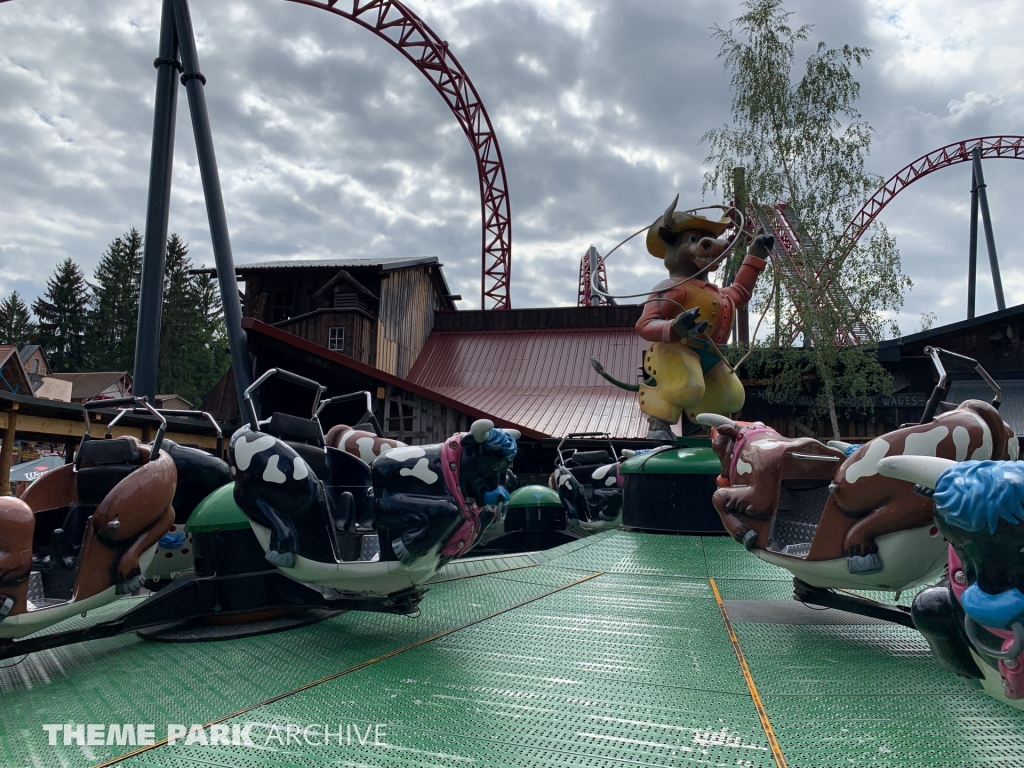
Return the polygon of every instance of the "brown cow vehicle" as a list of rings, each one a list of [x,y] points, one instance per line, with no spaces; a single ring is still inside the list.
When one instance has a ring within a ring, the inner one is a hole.
[[[883,457],[907,455],[932,456],[953,460],[1017,460],[1018,440],[993,406],[980,400],[969,400],[923,424],[903,427],[857,447],[836,441],[826,445],[812,438],[787,438],[761,423],[738,422],[713,414],[701,414],[696,420],[712,428],[712,445],[723,466],[713,501],[727,531],[761,559],[789,570],[799,579],[814,587],[898,591],[937,576],[945,565],[946,545],[934,524],[932,501],[914,493],[912,483],[879,475],[878,463]]]
[[[168,450],[161,450],[164,426],[151,446],[131,437],[83,440],[73,463],[51,471],[34,481],[20,498],[0,497],[0,639],[21,638],[64,619],[100,607],[140,587],[159,540],[175,523],[173,504],[177,480],[176,464]],[[134,398],[100,401],[104,406],[121,404],[121,400],[136,402]],[[38,571],[38,584],[29,578]]]
[[[325,444],[329,447],[336,448],[359,458],[367,464],[372,464],[377,457],[392,449],[407,446],[404,442],[379,436],[371,431],[360,429],[358,424],[356,428],[343,424],[339,424],[331,428],[325,437]]]

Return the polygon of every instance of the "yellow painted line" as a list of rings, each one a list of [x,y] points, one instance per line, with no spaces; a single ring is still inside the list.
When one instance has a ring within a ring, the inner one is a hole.
[[[715,582],[714,578],[708,578],[740,667],[776,764],[778,768],[788,768],[784,757],[746,661],[736,634],[729,618],[728,613]]]
[[[602,570],[539,595],[464,624],[442,632],[335,673],[205,723],[203,729],[249,712],[322,684],[352,673],[449,635],[578,585],[603,575]],[[165,745],[167,738],[121,755],[94,766],[92,768],[106,768],[143,753]]]

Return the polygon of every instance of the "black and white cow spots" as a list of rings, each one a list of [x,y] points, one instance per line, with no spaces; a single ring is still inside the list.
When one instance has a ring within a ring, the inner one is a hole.
[[[242,433],[243,439],[233,440],[231,446],[233,458],[231,469],[232,475],[236,475],[238,471],[249,472],[254,458],[268,451],[260,478],[265,482],[281,485],[288,481],[288,476],[280,467],[283,458],[286,463],[290,458],[291,464],[290,471],[293,480],[300,481],[306,479],[310,473],[307,464],[293,451],[294,456],[289,457],[273,450],[280,441],[272,436],[249,432]],[[236,437],[241,436],[236,432]]]

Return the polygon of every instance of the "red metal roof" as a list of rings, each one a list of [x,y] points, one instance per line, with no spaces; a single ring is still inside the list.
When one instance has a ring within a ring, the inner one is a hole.
[[[373,380],[391,384],[446,406],[465,413],[475,419],[488,418],[500,426],[517,428],[524,436],[535,439],[542,439],[545,435],[524,424],[517,423],[498,414],[483,411],[469,403],[454,400],[443,393],[425,387],[407,379],[403,379],[372,367],[355,359],[330,350],[320,345],[249,317],[242,317],[241,327],[248,333],[261,335],[286,344],[321,358],[344,366]]]
[[[553,437],[573,432],[606,431],[616,438],[643,438],[648,427],[636,403],[636,395],[609,384],[591,369],[590,358],[597,357],[611,375],[622,381],[634,383],[646,344],[631,328],[613,328],[460,332],[436,331],[431,334],[407,378],[414,383],[472,407]]]

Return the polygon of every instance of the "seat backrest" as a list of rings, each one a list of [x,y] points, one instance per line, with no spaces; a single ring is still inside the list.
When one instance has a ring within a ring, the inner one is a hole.
[[[322,431],[319,424],[315,421],[279,412],[275,412],[271,415],[270,419],[260,424],[260,430],[268,434],[290,443],[300,443],[321,448],[325,447]]]
[[[84,441],[79,448],[75,461],[76,466],[81,467],[86,466],[131,465],[138,466],[141,462],[140,453],[136,442],[128,438],[118,438],[114,439],[92,439]]]
[[[372,476],[370,466],[358,457],[336,448],[327,448],[330,458],[331,470],[328,485],[346,487],[372,487]]]
[[[608,451],[602,450],[595,450],[591,451],[578,451],[571,456],[565,463],[567,468],[590,465],[600,465],[607,464],[612,462],[612,458]]]
[[[141,466],[141,458],[137,443],[129,438],[85,440],[81,445],[75,459],[75,478],[78,497],[80,502],[87,505],[98,505],[119,482]]]
[[[327,460],[326,451],[324,448],[288,440],[283,441],[290,447],[295,450],[316,476],[320,480],[327,482],[330,474],[327,465]]]

